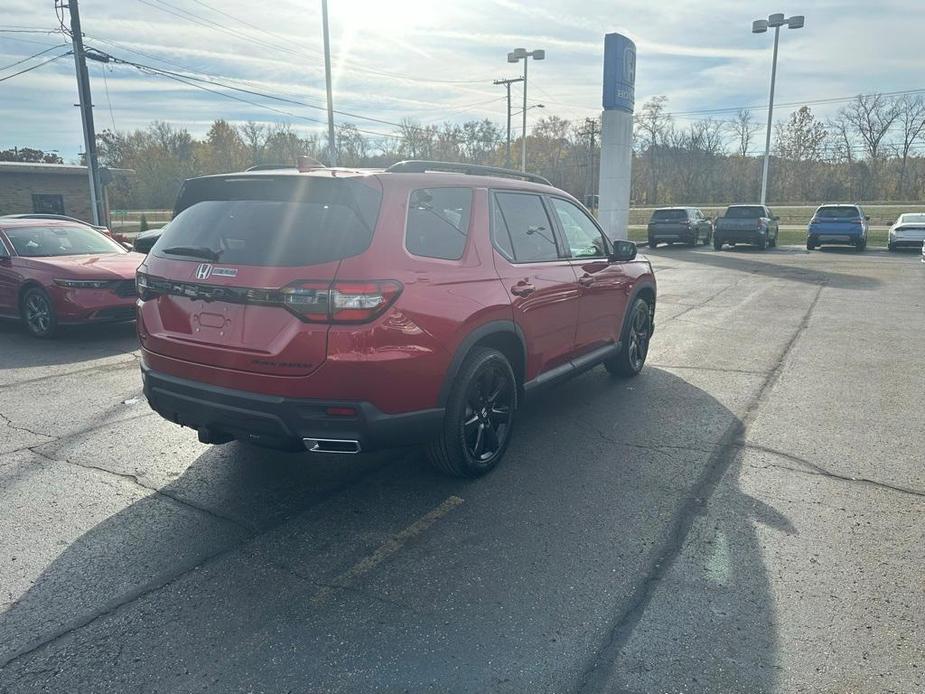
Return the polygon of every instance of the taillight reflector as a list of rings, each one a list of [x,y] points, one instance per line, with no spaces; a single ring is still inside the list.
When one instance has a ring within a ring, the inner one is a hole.
[[[377,280],[364,282],[337,281],[331,284],[311,281],[298,282],[283,288],[280,292],[283,298],[283,305],[307,321],[320,322],[325,321],[355,323],[367,322],[382,314],[395,300],[403,288],[399,282],[391,280]]]

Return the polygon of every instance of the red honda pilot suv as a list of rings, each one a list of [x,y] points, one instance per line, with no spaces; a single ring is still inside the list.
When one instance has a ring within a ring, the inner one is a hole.
[[[629,241],[610,241],[583,206],[539,176],[490,167],[408,160],[376,172],[323,167],[253,171],[188,179],[179,193],[174,218],[137,271],[138,331],[142,347],[144,390],[150,406],[168,420],[197,430],[202,443],[223,443],[235,439],[272,447],[328,453],[357,453],[378,448],[424,443],[433,464],[449,474],[473,477],[491,470],[505,454],[520,399],[539,389],[602,363],[612,373],[630,377],[642,370],[654,324],[656,285],[651,266]]]

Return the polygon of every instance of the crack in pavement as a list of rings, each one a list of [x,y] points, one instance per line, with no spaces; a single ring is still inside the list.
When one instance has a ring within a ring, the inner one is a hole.
[[[712,372],[731,373],[768,376],[772,371],[750,370],[744,369],[717,367],[695,366],[681,365],[657,364],[649,362],[648,365],[656,368],[682,370],[699,370]]]
[[[588,660],[574,689],[577,694],[609,690],[618,657],[640,622],[660,583],[679,557],[696,518],[705,512],[709,501],[729,467],[741,453],[748,428],[754,420],[759,409],[780,378],[786,361],[797,341],[806,330],[826,283],[820,283],[800,323],[780,352],[775,368],[767,375],[758,392],[746,408],[744,415],[731,424],[715,447],[698,480],[694,483],[674,518],[667,536],[653,554],[645,574],[628,599],[623,610],[616,615],[608,632],[599,648]]]
[[[749,466],[762,469],[772,467],[808,475],[825,477],[842,481],[867,485],[887,490],[916,496],[925,497],[925,491],[893,485],[868,478],[838,474],[803,458],[772,448],[755,444],[744,443],[741,448],[748,450],[753,450],[766,453],[780,457],[810,469],[803,469],[772,463],[764,466],[752,464]]]
[[[246,532],[252,533],[257,530],[256,526],[250,525],[239,519],[222,514],[209,508],[200,506],[180,497],[164,491],[160,488],[142,482],[137,474],[120,472],[96,465],[74,461],[67,458],[56,458],[42,451],[37,450],[38,446],[27,449],[49,462],[65,464],[85,469],[97,471],[111,475],[129,482],[157,496],[162,497],[184,508],[199,512],[218,521],[229,523]]]
[[[0,412],[0,419],[9,427],[14,430],[21,431],[33,435],[54,440],[56,438],[51,435],[38,432],[28,428],[14,424],[11,419]],[[11,451],[6,452],[8,453],[12,453],[27,447],[22,448]]]
[[[747,279],[750,279],[747,277],[743,277],[736,280],[732,283],[723,287],[703,301],[693,304],[682,311],[668,318],[664,319],[661,323],[666,323],[677,319],[698,308],[705,306],[710,303],[728,290],[736,287]]]
[[[79,617],[7,654],[0,654],[0,670],[21,659],[51,644],[69,636],[110,614],[174,583],[198,568],[208,566],[250,542],[275,530],[293,518],[283,518],[278,522],[248,534],[241,539],[211,553],[198,557],[178,566],[172,571],[161,574],[129,591],[118,596],[90,614]],[[403,458],[395,457],[378,466],[369,468],[356,477],[348,479],[332,488],[320,496],[313,505],[303,510],[294,517],[302,515],[340,494],[349,488],[357,485],[386,467],[399,463]],[[60,463],[65,461],[52,458],[38,451],[34,451],[37,455]]]

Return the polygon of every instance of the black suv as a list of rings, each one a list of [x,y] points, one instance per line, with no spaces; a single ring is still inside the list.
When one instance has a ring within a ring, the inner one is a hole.
[[[705,217],[700,209],[688,207],[657,208],[653,213],[648,225],[648,244],[650,248],[655,248],[659,242],[664,242],[670,245],[675,242],[683,242],[692,247],[700,243],[706,245],[710,243],[713,237],[713,223],[709,218]]]

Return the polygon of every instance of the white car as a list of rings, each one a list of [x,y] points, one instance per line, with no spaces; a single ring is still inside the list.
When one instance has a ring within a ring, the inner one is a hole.
[[[925,213],[903,213],[889,229],[888,249],[893,251],[900,247],[921,247],[925,241]]]

